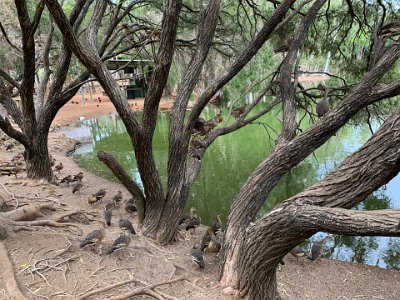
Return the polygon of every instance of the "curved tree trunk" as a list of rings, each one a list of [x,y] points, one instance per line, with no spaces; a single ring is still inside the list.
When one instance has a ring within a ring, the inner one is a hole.
[[[242,296],[248,295],[251,299],[259,299],[259,295],[266,293],[273,296],[272,290],[276,289],[276,282],[268,281],[270,286],[256,284],[264,272],[270,273],[269,278],[275,278],[272,274],[280,260],[294,247],[316,232],[321,231],[351,235],[385,235],[400,236],[400,229],[397,225],[400,218],[400,210],[364,211],[356,211],[348,209],[364,199],[372,192],[389,181],[400,172],[400,109],[389,118],[364,146],[348,158],[333,172],[317,183],[295,196],[285,201],[255,223],[239,227],[243,223],[241,219],[243,214],[230,214],[229,225],[225,239],[225,247],[223,271],[221,283],[225,285],[229,284],[239,288]],[[251,189],[241,191],[240,195],[248,195]],[[234,210],[241,211],[238,205]]]

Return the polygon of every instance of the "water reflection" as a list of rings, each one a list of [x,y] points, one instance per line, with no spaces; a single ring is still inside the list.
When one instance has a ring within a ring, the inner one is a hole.
[[[219,138],[208,150],[203,159],[202,169],[190,192],[187,210],[193,205],[197,208],[204,224],[212,224],[217,211],[221,212],[221,218],[225,221],[232,200],[248,176],[254,169],[271,150],[270,139],[276,137],[272,131],[268,133],[262,125],[256,124],[242,129],[232,134]],[[371,136],[367,128],[357,127],[346,127],[312,155],[282,178],[273,190],[260,211],[260,215],[264,214],[281,201],[301,191],[323,177],[334,168],[348,155],[360,147]],[[98,119],[86,120],[83,124],[90,130],[92,137],[91,143],[85,144],[73,154],[78,163],[95,173],[113,180],[114,176],[96,157],[97,150],[109,151],[115,156],[136,182],[141,183],[140,175],[137,169],[134,155],[129,138],[118,115],[109,115]],[[372,264],[395,269],[399,269],[400,249],[399,238],[334,236],[333,240],[325,244],[326,251],[324,256],[336,259]],[[376,192],[354,209],[369,209],[400,208],[400,177],[396,176],[385,188]],[[153,141],[154,156],[165,185],[166,179],[169,117],[167,112],[160,113]],[[310,250],[312,243],[323,238],[326,234],[318,233],[302,245],[306,249]],[[280,125],[278,119],[259,120],[266,123],[278,132]],[[209,109],[205,118],[212,118],[218,111]],[[234,120],[226,120],[222,123],[229,123]],[[228,115],[227,111],[223,111],[224,116]]]

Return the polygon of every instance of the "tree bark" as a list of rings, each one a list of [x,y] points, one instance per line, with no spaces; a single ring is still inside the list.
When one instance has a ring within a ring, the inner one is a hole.
[[[168,190],[165,203],[163,209],[163,216],[160,222],[158,230],[158,240],[163,244],[169,243],[173,238],[181,215],[187,200],[190,187],[187,183],[186,178],[186,164],[189,140],[190,135],[184,130],[184,123],[185,113],[190,97],[197,82],[211,46],[218,19],[220,4],[220,0],[212,0],[206,10],[202,12],[196,41],[196,49],[193,55],[187,71],[178,91],[177,97],[171,112],[169,143],[168,176]]]
[[[54,174],[52,169],[48,151],[48,129],[41,128],[39,127],[32,137],[32,143],[30,147],[25,147],[26,153],[26,165],[27,177],[33,179],[39,179],[44,178],[50,182],[54,182],[55,178]]]
[[[222,283],[233,283],[239,287],[242,296],[249,295],[251,299],[256,299],[261,293],[270,293],[271,287],[254,284],[264,272],[273,272],[281,259],[294,247],[316,232],[321,231],[352,235],[400,235],[400,229],[397,225],[400,218],[400,210],[364,211],[354,211],[349,209],[367,197],[370,193],[396,176],[400,170],[400,109],[389,118],[364,146],[348,158],[334,171],[319,182],[279,205],[258,221],[247,226],[239,236],[239,240],[230,240],[231,236],[225,235],[225,243],[230,251],[225,262]],[[234,225],[236,220],[232,219]]]

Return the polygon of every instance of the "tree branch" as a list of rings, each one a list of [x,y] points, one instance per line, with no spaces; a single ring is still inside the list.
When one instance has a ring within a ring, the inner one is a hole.
[[[5,133],[19,142],[25,146],[25,147],[30,148],[31,146],[30,140],[28,139],[26,135],[25,135],[21,132],[13,128],[13,127],[7,118],[2,118],[4,117],[0,115],[0,127]]]
[[[99,150],[97,154],[98,159],[106,165],[128,190],[131,194],[136,200],[137,206],[138,211],[139,223],[143,222],[145,215],[145,198],[142,191],[136,182],[132,180],[132,179],[126,172],[114,157],[109,153]]]
[[[400,228],[398,228],[400,217],[400,209],[392,209],[365,211],[361,211],[338,208],[332,208],[309,205],[296,206],[293,217],[297,226],[305,231],[323,231],[335,234],[366,236],[400,236]]]
[[[12,48],[16,50],[16,51],[21,53],[22,51],[9,40],[7,33],[4,28],[1,22],[0,23],[0,29],[7,42]]]
[[[162,95],[162,93],[166,84],[174,53],[175,41],[178,26],[179,16],[182,4],[182,0],[166,0],[164,3],[164,12],[161,27],[160,45],[155,64],[155,68],[151,77],[144,103],[143,114],[143,123],[142,123],[144,134],[152,139],[158,112],[158,105]]]
[[[298,53],[310,26],[315,19],[318,12],[326,1],[327,0],[317,0],[311,7],[305,18],[304,18],[296,31],[292,40],[290,49],[283,62],[281,70],[281,78],[280,82],[281,94],[283,105],[283,129],[277,143],[290,141],[295,135],[297,127],[296,118],[296,105],[295,92],[296,86],[292,82],[292,74]]]
[[[308,204],[321,206],[350,208],[364,199],[371,193],[379,187],[389,182],[400,170],[400,109],[395,112],[367,142],[360,149],[344,160],[336,170],[332,172],[323,179],[297,195],[287,200],[280,205],[284,206],[294,203],[300,204]]]
[[[194,125],[194,123],[198,118],[204,108],[217,91],[223,87],[227,83],[250,61],[274,31],[276,27],[296,0],[285,0],[274,12],[274,13],[267,21],[259,32],[237,59],[225,72],[222,76],[217,79],[204,91],[198,99],[189,116],[186,129],[190,132]]]
[[[181,197],[188,193],[190,186],[179,184],[186,181],[179,180],[185,172],[186,164],[186,159],[184,159],[187,155],[189,139],[190,135],[184,130],[184,123],[185,113],[190,97],[197,82],[210,49],[218,19],[220,4],[220,0],[211,0],[206,10],[201,13],[196,41],[196,49],[192,56],[188,69],[183,80],[179,88],[177,97],[172,108],[171,115],[169,142],[168,171],[168,191],[164,216],[165,219],[171,219],[173,212],[170,216],[171,211],[184,208],[186,197]]]
[[[4,105],[7,111],[12,117],[19,127],[22,129],[24,124],[23,117],[21,111],[18,107],[14,100],[12,99],[10,94],[4,83],[4,82],[0,76],[0,103]]]

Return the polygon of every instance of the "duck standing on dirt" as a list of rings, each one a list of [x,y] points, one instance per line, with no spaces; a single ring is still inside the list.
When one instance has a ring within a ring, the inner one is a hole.
[[[101,243],[105,236],[105,229],[103,228],[99,229],[94,230],[87,235],[83,241],[81,241],[80,246],[80,248],[82,248],[89,245],[95,245],[99,243]]]
[[[129,220],[125,219],[120,219],[119,222],[119,226],[121,230],[126,231],[127,231],[132,234],[135,235],[136,233],[132,224]]]
[[[315,243],[312,245],[311,254],[308,258],[313,261],[319,258],[321,254],[323,245],[327,240],[332,240],[332,237],[328,235],[320,241]]]
[[[73,181],[74,177],[73,175],[69,175],[64,177],[63,177],[60,182],[61,183],[66,183],[69,187],[69,183],[71,183]]]
[[[98,201],[102,201],[102,200],[106,194],[106,190],[102,188],[103,189],[101,189],[94,194],[98,203]]]
[[[290,254],[298,259],[300,257],[310,257],[310,256],[304,249],[299,246],[294,247],[291,251],[290,249]]]
[[[135,204],[133,203],[132,203],[129,202],[125,204],[124,208],[127,213],[131,215],[135,212],[137,212],[137,208]]]
[[[108,227],[111,226],[112,213],[111,210],[105,209],[104,210],[104,215],[105,223]]]
[[[118,193],[112,197],[112,200],[114,200],[117,206],[120,206],[120,204],[122,200],[122,192],[120,191],[118,191]]]
[[[220,217],[220,213],[217,213],[215,220],[212,226],[212,230],[213,230],[215,236],[217,236],[217,235],[222,229],[222,223]]]
[[[219,253],[222,247],[221,243],[213,239],[212,239],[208,245],[207,247],[207,251],[211,253],[215,253],[215,254]]]
[[[77,180],[79,181],[75,181],[72,186],[72,193],[74,194],[82,189],[83,185],[81,180]]]
[[[59,174],[63,168],[63,165],[61,161],[59,164],[55,165],[55,172],[56,170]]]
[[[199,268],[203,269],[205,266],[205,262],[203,254],[203,252],[200,248],[199,246],[193,246],[193,248],[191,250],[191,257],[192,261],[196,263],[199,267]]]
[[[79,173],[73,176],[73,180],[72,180],[73,182],[76,181],[80,180],[81,181],[83,180],[84,174],[83,172],[79,172]]]
[[[108,252],[108,254],[110,254],[116,251],[118,251],[129,245],[131,241],[131,239],[130,235],[121,234],[114,242],[110,248]]]

